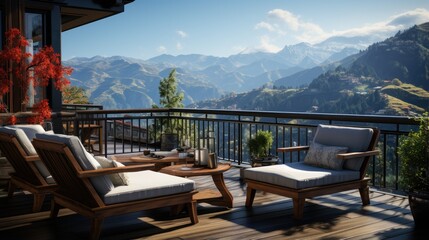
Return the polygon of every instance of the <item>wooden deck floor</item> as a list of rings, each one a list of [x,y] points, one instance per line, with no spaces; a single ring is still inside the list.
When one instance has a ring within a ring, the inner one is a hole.
[[[351,191],[315,198],[307,201],[304,213],[304,219],[300,221],[293,221],[292,216],[292,200],[274,195],[258,192],[255,200],[253,209],[248,210],[244,207],[245,197],[245,185],[239,181],[239,171],[236,167],[225,173],[226,183],[234,197],[234,208],[228,209],[202,204],[198,205],[199,224],[191,225],[186,213],[174,217],[170,217],[168,208],[134,213],[108,218],[104,221],[101,239],[418,239],[424,236],[415,229],[407,199],[401,196],[371,190],[371,205],[362,208],[358,191]],[[55,220],[49,220],[49,198],[45,200],[44,211],[37,213],[30,213],[32,196],[19,191],[10,201],[4,195],[0,195],[0,239],[86,239],[89,235],[89,220],[67,209],[61,209],[59,217]],[[215,188],[210,177],[195,177],[199,188]]]

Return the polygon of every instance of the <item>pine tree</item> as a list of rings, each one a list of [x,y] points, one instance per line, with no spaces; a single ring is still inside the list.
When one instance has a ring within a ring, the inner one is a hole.
[[[184,106],[182,102],[184,98],[184,94],[177,91],[176,70],[177,69],[172,69],[172,70],[169,75],[168,78],[163,78],[160,83],[159,87],[160,101],[160,107],[167,108],[179,108]],[[158,108],[158,106],[154,104],[152,108]]]
[[[184,106],[182,102],[184,98],[184,95],[181,91],[180,94],[177,90],[176,71],[177,70],[173,69],[172,70],[167,78],[163,78],[160,83],[159,87],[160,103],[160,107],[165,108],[180,108]],[[172,133],[175,131],[179,131],[182,127],[180,123],[177,119],[168,119],[167,121],[163,121],[156,123],[166,126],[165,133]],[[155,108],[159,108],[155,103],[152,107]]]

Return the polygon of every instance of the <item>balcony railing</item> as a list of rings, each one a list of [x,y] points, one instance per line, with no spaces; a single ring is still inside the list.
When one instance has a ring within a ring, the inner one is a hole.
[[[329,124],[365,127],[375,127],[381,130],[378,147],[381,151],[380,155],[372,159],[367,173],[372,179],[372,186],[394,190],[400,190],[399,177],[400,161],[397,154],[397,148],[401,136],[418,127],[418,122],[406,117],[367,115],[327,114],[284,112],[221,110],[193,109],[137,109],[133,110],[94,110],[76,111],[75,115],[62,118],[64,129],[70,134],[81,135],[85,134],[84,128],[88,128],[100,126],[98,134],[103,134],[100,138],[102,142],[100,148],[104,150],[98,153],[104,155],[140,152],[146,149],[160,149],[160,135],[168,128],[168,124],[174,124],[174,130],[182,144],[186,138],[192,147],[198,147],[202,140],[214,137],[214,146],[210,146],[217,154],[219,158],[240,165],[249,163],[249,157],[247,143],[248,139],[254,136],[258,130],[268,130],[272,132],[274,139],[271,154],[276,154],[276,148],[297,145],[308,145],[318,124]],[[304,160],[304,154],[281,153],[279,157],[283,163]],[[77,126],[71,132],[69,126]],[[88,145],[92,143],[85,141]]]
[[[103,110],[103,105],[85,104],[62,104],[62,110],[65,111],[70,111],[87,110]]]

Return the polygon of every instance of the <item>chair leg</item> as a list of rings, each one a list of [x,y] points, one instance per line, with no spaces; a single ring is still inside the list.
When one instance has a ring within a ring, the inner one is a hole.
[[[60,205],[59,205],[53,200],[52,199],[51,205],[51,209],[50,218],[56,218],[58,215],[60,209]]]
[[[305,202],[305,198],[293,198],[293,211],[294,219],[298,220],[302,219],[303,215],[304,208]]]
[[[185,206],[182,204],[177,205],[171,206],[170,215],[172,216],[176,216],[181,213],[184,209]]]
[[[91,234],[90,239],[99,239],[101,231],[101,227],[104,219],[102,218],[93,218],[92,220],[90,234]]]
[[[35,193],[32,195],[34,195],[33,206],[33,212],[39,212],[41,209],[45,198],[45,194],[41,194]]]
[[[245,206],[248,208],[252,207],[256,192],[256,189],[250,188],[252,187],[247,187],[246,200]]]
[[[197,224],[199,222],[197,212],[197,203],[196,201],[192,201],[192,202],[187,204],[188,209],[188,213],[190,217],[192,224]]]
[[[90,147],[91,151],[92,152],[96,151],[94,149],[94,144],[90,143]]]
[[[8,198],[12,198],[14,194],[16,188],[15,183],[14,185],[12,178],[9,182],[8,187]]]
[[[370,187],[367,186],[359,188],[359,192],[361,197],[363,207],[364,206],[369,205],[370,203],[369,192],[369,188]]]

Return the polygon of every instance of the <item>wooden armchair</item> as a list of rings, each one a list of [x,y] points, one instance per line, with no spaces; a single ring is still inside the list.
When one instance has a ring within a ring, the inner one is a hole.
[[[307,150],[307,155],[303,162],[297,162],[278,165],[246,169],[244,172],[244,179],[247,185],[246,207],[252,207],[255,196],[256,190],[260,190],[288,197],[293,199],[293,214],[295,219],[301,219],[303,215],[305,199],[338,192],[355,189],[359,189],[360,194],[363,206],[370,204],[368,182],[370,179],[365,176],[366,171],[370,157],[379,154],[379,150],[375,150],[379,134],[379,130],[370,128],[357,128],[326,125],[319,125],[315,134],[312,144],[309,146],[300,146],[285,148],[279,148],[277,152],[290,152]]]
[[[18,187],[30,192],[34,195],[33,212],[37,212],[40,211],[46,194],[52,193],[52,191],[57,187],[49,172],[40,160],[24,130],[19,128],[4,127],[0,127],[0,148],[1,152],[8,160],[13,167],[15,172],[11,174],[11,178],[9,182],[8,197],[11,198],[17,186]],[[37,125],[32,126],[24,125],[23,128],[34,129],[37,131],[44,132],[43,128],[41,126]]]
[[[196,183],[192,180],[151,171],[142,171],[154,165],[142,165],[124,166],[109,168],[101,168],[96,159],[86,151],[77,137],[73,136],[59,135],[37,134],[32,144],[58,184],[58,190],[54,192],[54,196],[51,211],[51,217],[55,219],[61,205],[91,219],[91,239],[96,239],[100,236],[102,222],[106,217],[143,210],[169,206],[174,207],[181,205],[187,206],[191,222],[195,224],[198,220],[196,209],[196,203],[193,198]],[[113,184],[111,176],[125,172],[125,183],[118,185]]]

